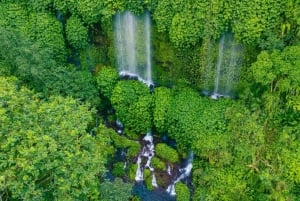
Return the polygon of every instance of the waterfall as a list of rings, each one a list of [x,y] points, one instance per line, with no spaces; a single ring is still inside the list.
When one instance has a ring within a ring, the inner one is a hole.
[[[114,25],[115,41],[116,57],[118,70],[121,76],[125,76],[134,77],[143,82],[149,86],[153,85],[152,77],[151,60],[151,47],[150,42],[151,36],[150,32],[151,30],[150,15],[148,11],[142,16],[136,16],[127,11],[123,13],[117,13],[115,17]]]
[[[194,155],[192,151],[189,155],[188,160],[187,158],[186,164],[183,168],[179,169],[180,174],[179,175],[167,188],[166,190],[170,195],[174,196],[176,195],[175,188],[176,183],[185,179],[190,176],[192,169],[193,165],[192,164]]]
[[[137,181],[142,181],[144,180],[143,175],[143,171],[146,167],[147,168],[152,172],[152,185],[155,187],[157,187],[156,178],[154,174],[154,169],[151,165],[151,160],[154,156],[154,150],[153,137],[151,133],[147,133],[145,137],[143,139],[144,145],[142,148],[142,150],[138,157],[137,162],[137,169],[135,179]],[[145,158],[147,159],[146,165],[142,166],[142,159]]]
[[[218,46],[218,52],[216,62],[214,81],[214,89],[211,96],[212,99],[217,99],[220,97],[232,97],[235,93],[239,76],[240,68],[242,64],[243,56],[243,52],[241,46],[237,44],[234,40],[233,34],[229,33],[224,33],[220,39]],[[209,80],[207,79],[211,76],[205,76],[204,82],[206,87],[204,92],[207,94]],[[209,73],[206,71],[211,70],[211,65],[207,64],[205,73]]]
[[[218,57],[216,71],[215,81],[214,90],[212,97],[213,99],[217,99],[218,95],[219,97],[218,91],[219,93],[219,85],[220,75],[221,67],[223,59],[223,55],[224,43],[225,38],[224,34],[221,38],[219,45],[219,48]]]

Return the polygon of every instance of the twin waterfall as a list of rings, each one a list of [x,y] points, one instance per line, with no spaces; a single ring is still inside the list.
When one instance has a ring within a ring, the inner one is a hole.
[[[114,19],[114,25],[116,61],[120,76],[124,76],[137,79],[143,82],[149,86],[153,86],[151,63],[151,53],[150,38],[151,40],[150,15],[148,11],[143,16],[136,16],[128,11],[121,13],[117,13]],[[220,38],[218,45],[213,42],[209,41],[205,52],[203,78],[203,93],[210,96],[213,100],[222,97],[231,97],[235,94],[241,65],[243,56],[242,48],[234,41],[233,34],[227,33]],[[151,160],[154,156],[155,152],[152,133],[148,133],[142,140],[143,147],[137,158],[137,166],[135,181],[139,182],[144,180],[144,170],[149,169],[152,176],[152,185],[159,189],[155,176],[155,171],[151,164]],[[178,170],[178,174],[174,176],[166,191],[169,195],[176,196],[175,189],[176,183],[183,181],[190,176],[192,169],[193,154],[191,153],[184,166]],[[168,175],[173,176],[169,165],[165,170]],[[117,128],[123,128],[122,124],[117,121]],[[118,133],[122,135],[122,129],[118,129]],[[204,43],[203,48],[206,48]]]
[[[151,36],[150,31],[150,15],[148,11],[142,16],[136,16],[127,11],[123,13],[117,13],[115,17],[114,24],[115,42],[116,56],[118,69],[121,76],[126,76],[135,77],[149,86],[153,85],[152,77],[151,64],[151,53],[150,40]]]

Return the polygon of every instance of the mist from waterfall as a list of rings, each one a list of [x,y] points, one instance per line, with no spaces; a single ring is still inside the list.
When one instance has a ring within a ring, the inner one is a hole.
[[[114,24],[115,41],[116,57],[116,61],[119,72],[121,76],[126,76],[135,77],[149,86],[153,84],[152,78],[151,59],[151,46],[150,42],[151,38],[151,24],[150,15],[147,11],[143,16],[134,16],[131,12],[127,11],[123,13],[117,13],[115,17]]]

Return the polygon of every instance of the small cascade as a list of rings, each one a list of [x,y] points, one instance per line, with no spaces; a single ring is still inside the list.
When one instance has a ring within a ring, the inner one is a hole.
[[[167,166],[167,171],[168,175],[171,175],[171,168],[169,164]]]
[[[158,186],[156,178],[154,172],[152,175],[152,186],[158,188]]]
[[[156,179],[154,173],[153,174],[154,169],[151,165],[151,160],[154,156],[154,150],[153,137],[151,133],[149,131],[143,139],[144,147],[143,145],[142,150],[139,155],[137,161],[137,169],[135,179],[138,183],[138,181],[142,181],[144,180],[143,175],[143,170],[146,168],[148,168],[152,173],[153,178],[152,181],[153,186],[157,187]],[[142,166],[142,159],[144,158],[148,159],[147,160],[144,166]]]
[[[131,12],[127,11],[123,13],[117,13],[115,17],[114,23],[115,43],[116,54],[118,70],[119,70],[120,76],[135,78],[149,86],[153,86],[152,76],[151,61],[151,47],[150,43],[151,35],[150,33],[151,29],[150,15],[148,11],[142,16],[134,16]]]
[[[115,125],[116,123],[116,129],[117,133],[121,135],[122,133],[123,135],[123,131],[124,127],[122,123],[118,120],[117,119]]]
[[[179,183],[177,182],[182,181],[191,175],[193,164],[192,166],[193,158],[193,153],[191,152],[186,162],[186,164],[183,168],[179,169],[179,173],[180,173],[178,177],[170,184],[166,190],[171,196],[175,196],[176,195],[175,188],[176,183]]]
[[[141,156],[139,156],[137,160],[137,167],[138,165],[137,169],[135,179],[138,183],[138,181],[142,181],[144,180],[143,175],[143,170],[141,166],[141,162],[142,162]]]

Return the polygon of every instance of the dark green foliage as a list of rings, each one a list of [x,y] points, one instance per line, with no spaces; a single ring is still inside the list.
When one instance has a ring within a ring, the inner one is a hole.
[[[71,96],[81,101],[85,101],[90,102],[94,106],[102,110],[101,100],[99,96],[99,92],[98,92],[95,79],[90,72],[86,71],[79,71],[71,70],[73,71],[68,71],[62,68],[63,69],[56,69],[56,71],[48,81],[47,81],[45,90],[46,94],[60,94],[64,96]]]
[[[67,40],[72,47],[76,49],[82,49],[87,47],[88,41],[88,31],[87,29],[80,20],[79,18],[71,16],[67,21],[66,24],[66,32]]]
[[[7,29],[0,27],[0,39],[2,47],[0,51],[1,59],[4,65],[9,68],[9,73],[18,76],[22,81],[26,82],[40,91],[45,87],[45,83],[49,78],[49,71],[57,65],[55,61],[51,57],[51,51],[47,48],[42,48],[40,44],[31,42],[30,40],[19,34]]]
[[[106,62],[107,64],[106,51],[106,47],[104,46],[97,46],[88,44],[86,48],[82,49],[80,52],[80,64],[81,70],[88,70],[97,73],[100,67],[101,68]]]
[[[162,143],[158,143],[155,148],[156,154],[158,157],[162,159],[170,162],[175,163],[179,162],[179,157],[177,151],[174,149],[165,144]]]
[[[1,28],[0,40],[2,43],[4,49],[0,50],[0,54],[3,60],[4,66],[8,67],[8,73],[19,77],[21,81],[46,95],[60,94],[64,96],[72,96],[83,101],[88,101],[93,105],[99,107],[100,105],[100,98],[99,98],[95,80],[89,72],[79,71],[70,71],[65,68],[60,66],[52,57],[53,52],[47,47],[41,47],[39,43],[34,43],[20,35],[11,32]]]
[[[97,82],[98,88],[101,94],[105,97],[109,99],[110,98],[114,88],[117,83],[119,76],[117,70],[113,68],[109,67],[102,67],[100,71],[98,73],[96,78]]]
[[[128,201],[131,196],[131,192],[132,184],[123,182],[122,179],[118,178],[117,178],[112,182],[108,181],[104,181],[100,186],[100,198],[98,198],[102,201]]]
[[[124,162],[118,162],[113,164],[112,174],[116,177],[121,177],[125,175],[124,164]]]

